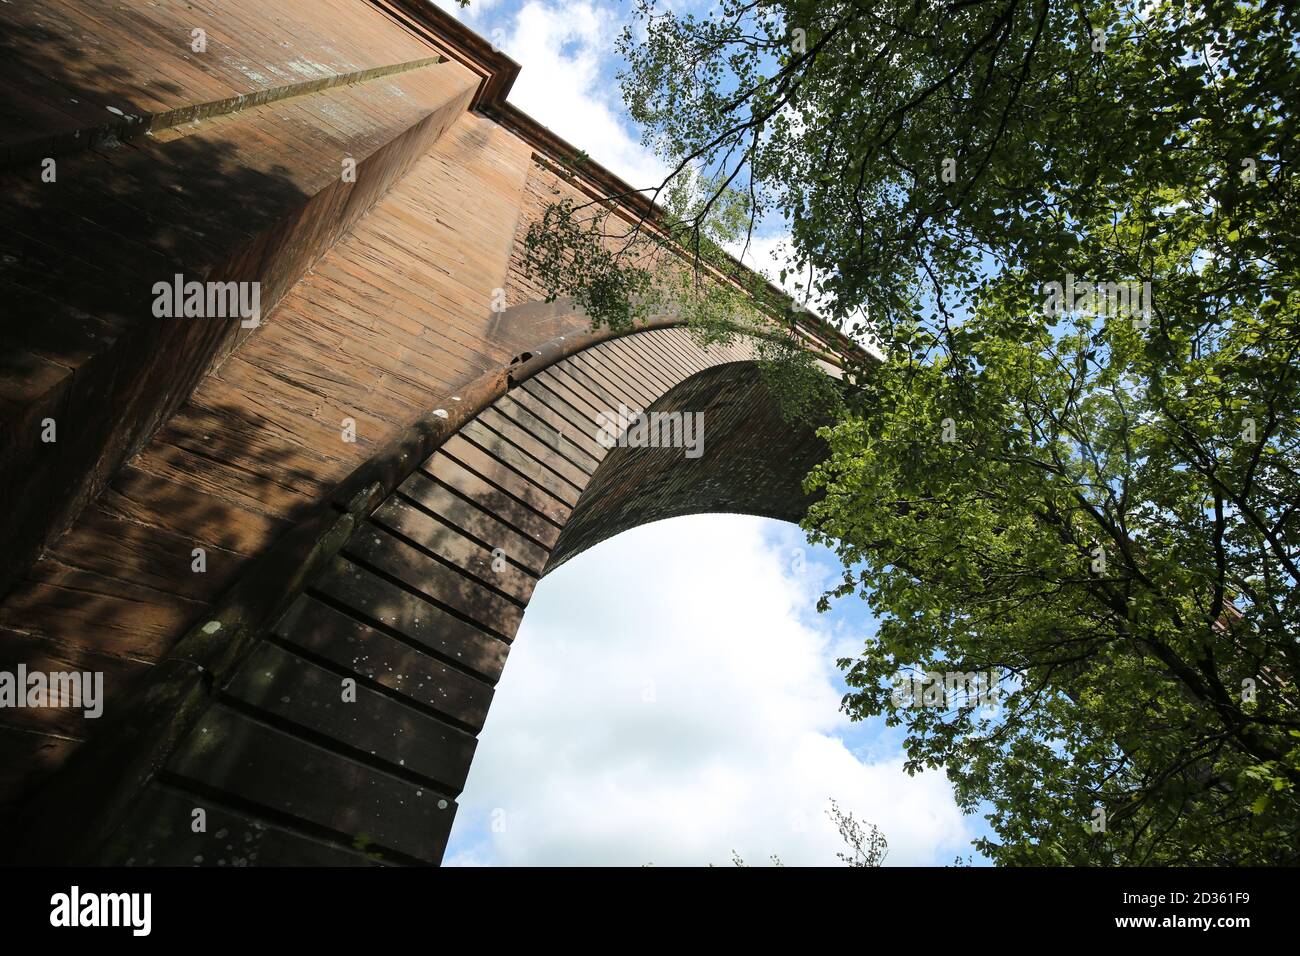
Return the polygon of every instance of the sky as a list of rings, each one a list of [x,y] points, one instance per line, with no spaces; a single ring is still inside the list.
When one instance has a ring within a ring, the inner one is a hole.
[[[826,812],[830,800],[883,830],[891,848],[885,865],[948,865],[971,854],[970,840],[989,831],[982,819],[961,815],[945,777],[937,771],[910,776],[903,770],[902,731],[877,721],[851,723],[839,708],[846,688],[834,660],[860,653],[875,626],[865,602],[848,598],[819,616],[815,601],[839,571],[833,552],[808,545],[800,528],[786,523],[740,515],[698,515],[659,522],[623,533],[563,565],[537,585],[494,699],[459,807],[444,865],[730,865],[733,851],[753,865],[769,865],[774,854],[786,865],[834,865],[845,848]],[[642,144],[619,99],[614,41],[628,12],[628,3],[474,0],[467,11],[439,2],[523,66],[510,101],[637,187],[658,183],[665,166]],[[783,237],[779,230],[760,234],[748,263],[768,267]]]
[[[472,0],[469,8],[462,10],[451,0],[437,0],[437,5],[450,11],[522,65],[521,73],[508,100],[638,189],[658,186],[670,167],[643,145],[624,109],[616,77],[620,61],[614,44],[630,14],[632,0],[609,0],[605,3],[526,0]],[[783,245],[789,238],[783,228],[759,225],[747,251],[737,248],[730,251],[774,280],[784,262]],[[673,0],[674,9],[705,9],[709,4],[696,0]]]

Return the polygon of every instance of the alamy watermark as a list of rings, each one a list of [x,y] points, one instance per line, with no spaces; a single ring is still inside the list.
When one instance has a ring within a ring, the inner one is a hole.
[[[621,403],[617,413],[599,412],[596,419],[598,427],[597,440],[604,448],[622,447],[641,448],[683,448],[687,459],[702,457],[704,446],[703,412],[643,412]]]
[[[896,708],[924,707],[945,708],[996,707],[1000,696],[1000,681],[995,671],[958,672],[954,671],[917,673],[901,670],[893,676],[891,700]]]
[[[260,324],[260,282],[185,281],[183,274],[176,273],[172,282],[160,281],[155,283],[152,290],[154,294],[153,315],[159,318],[197,317],[202,318],[241,318],[240,327],[255,328]]]
[[[1144,329],[1150,326],[1152,291],[1150,281],[1129,280],[1105,282],[1077,280],[1073,274],[1066,273],[1065,282],[1049,282],[1042,286],[1044,315],[1052,317],[1082,313],[1111,318],[1131,317],[1135,327]]]
[[[101,716],[103,708],[103,672],[29,671],[25,664],[18,664],[15,671],[0,670],[0,708],[28,708],[65,707],[83,710],[86,718],[94,719]]]
[[[82,892],[76,884],[66,893],[56,893],[51,898],[50,925],[57,928],[98,927],[117,927],[130,928],[134,936],[148,936],[151,931],[151,892],[114,893]]]

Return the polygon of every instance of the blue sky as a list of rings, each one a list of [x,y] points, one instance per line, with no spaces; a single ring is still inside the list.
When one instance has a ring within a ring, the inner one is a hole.
[[[875,626],[864,602],[841,600],[829,614],[815,614],[815,600],[839,570],[833,552],[809,546],[796,526],[747,516],[703,515],[658,522],[618,536],[568,563],[538,584],[479,744],[445,862],[451,865],[728,864],[733,850],[757,865],[776,853],[788,865],[834,865],[842,845],[825,813],[830,799],[881,828],[890,842],[889,865],[944,865],[970,853],[970,840],[988,831],[983,819],[961,816],[941,773],[908,776],[902,769],[901,732],[874,721],[851,724],[838,709],[845,686],[833,661],[860,652]],[[664,172],[624,115],[616,81],[615,38],[628,12],[627,3],[474,1],[467,12],[440,2],[523,65],[511,101],[635,185],[653,185]],[[748,261],[761,267],[774,264],[782,233],[771,228],[760,236]]]
[[[616,76],[621,63],[614,46],[631,10],[631,2],[563,2],[559,0],[473,0],[469,8],[461,11],[452,0],[437,0],[439,5],[453,13],[521,64],[522,71],[509,97],[512,102],[639,189],[659,186],[669,167],[641,144],[640,134],[627,118]],[[782,245],[787,235],[780,222],[760,222],[745,261],[774,277],[786,260]],[[704,11],[709,4],[692,0],[672,0],[674,9]]]

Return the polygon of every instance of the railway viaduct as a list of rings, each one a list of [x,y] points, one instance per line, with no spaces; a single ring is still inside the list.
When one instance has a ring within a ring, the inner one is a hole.
[[[592,325],[566,301],[548,303],[524,264],[522,235],[552,200],[630,194],[630,189],[506,101],[519,66],[423,0],[53,0],[0,7],[0,65],[9,91],[0,118],[0,171],[6,195],[0,239],[0,489],[4,491],[0,671],[102,673],[103,716],[64,707],[0,707],[0,840],[8,863],[393,865],[439,862],[497,681],[537,579],[570,557],[620,531],[671,515],[726,510],[797,520],[807,505],[799,483],[821,450],[813,432],[784,424],[757,373],[751,341],[705,348],[670,315],[618,335]],[[598,425],[620,408],[704,413],[704,454],[688,459],[680,448],[604,447]],[[158,316],[154,285],[176,278],[258,284],[257,316]],[[809,318],[800,328],[808,347],[829,356],[847,344]],[[634,194],[618,207],[629,218],[647,212]]]

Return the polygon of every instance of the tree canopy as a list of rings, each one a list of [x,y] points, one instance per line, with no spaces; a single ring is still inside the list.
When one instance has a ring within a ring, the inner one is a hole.
[[[803,276],[821,314],[854,337],[875,336],[886,359],[878,365],[850,353],[843,400],[825,434],[832,454],[807,480],[820,497],[805,522],[813,537],[837,548],[846,568],[840,595],[860,593],[880,617],[880,631],[848,669],[848,713],[906,724],[910,767],[944,766],[965,809],[987,808],[996,835],[979,848],[1001,863],[1295,863],[1300,852],[1300,458],[1300,310],[1297,305],[1297,10],[1268,2],[1102,3],[1085,0],[720,0],[702,17],[641,0],[622,40],[624,96],[633,117],[676,174],[650,193],[661,200],[693,176],[691,198],[672,205],[663,234],[707,259],[774,221],[791,233],[788,274]],[[585,295],[602,315],[625,318],[654,282],[621,248],[580,244],[569,230],[569,250],[542,263],[557,293]],[[994,672],[1003,692],[997,708],[913,705],[893,692],[900,671],[931,674]],[[585,256],[604,256],[602,270],[573,267]]]

